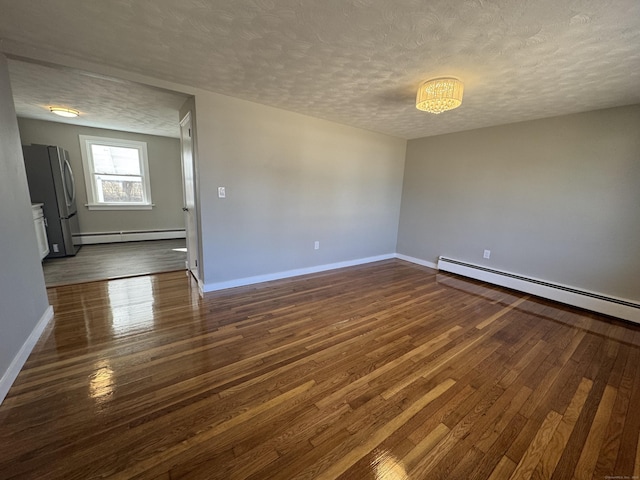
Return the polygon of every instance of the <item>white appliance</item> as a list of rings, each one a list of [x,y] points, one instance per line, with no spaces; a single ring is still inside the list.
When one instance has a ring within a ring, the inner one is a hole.
[[[49,253],[49,248],[46,230],[46,220],[42,208],[44,204],[32,204],[32,213],[34,222],[34,226],[37,238],[38,248],[41,260],[45,258]]]

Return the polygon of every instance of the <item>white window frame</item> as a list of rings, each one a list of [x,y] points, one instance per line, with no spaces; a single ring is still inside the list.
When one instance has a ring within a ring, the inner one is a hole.
[[[146,142],[85,135],[79,135],[79,139],[84,172],[84,176],[88,202],[86,205],[89,210],[150,210],[154,205],[151,199],[150,177],[148,163],[147,146]],[[144,201],[127,203],[123,202],[100,202],[94,179],[95,172],[94,172],[91,147],[93,144],[137,149],[140,162],[140,170],[142,179],[143,193]]]

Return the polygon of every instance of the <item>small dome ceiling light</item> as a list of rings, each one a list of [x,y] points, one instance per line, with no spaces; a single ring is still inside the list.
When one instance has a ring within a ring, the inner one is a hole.
[[[79,116],[80,111],[73,109],[61,107],[49,107],[51,112],[57,115],[68,118],[73,118]]]

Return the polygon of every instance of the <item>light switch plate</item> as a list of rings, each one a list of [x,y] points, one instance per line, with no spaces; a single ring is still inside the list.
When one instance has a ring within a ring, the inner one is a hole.
[[[225,187],[218,187],[218,197],[221,198],[226,198],[226,191]]]

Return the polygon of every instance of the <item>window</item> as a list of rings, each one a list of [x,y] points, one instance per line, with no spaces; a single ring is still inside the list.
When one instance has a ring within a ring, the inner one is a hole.
[[[89,209],[115,210],[120,209],[152,209],[146,142],[135,141],[80,135],[80,141]]]

